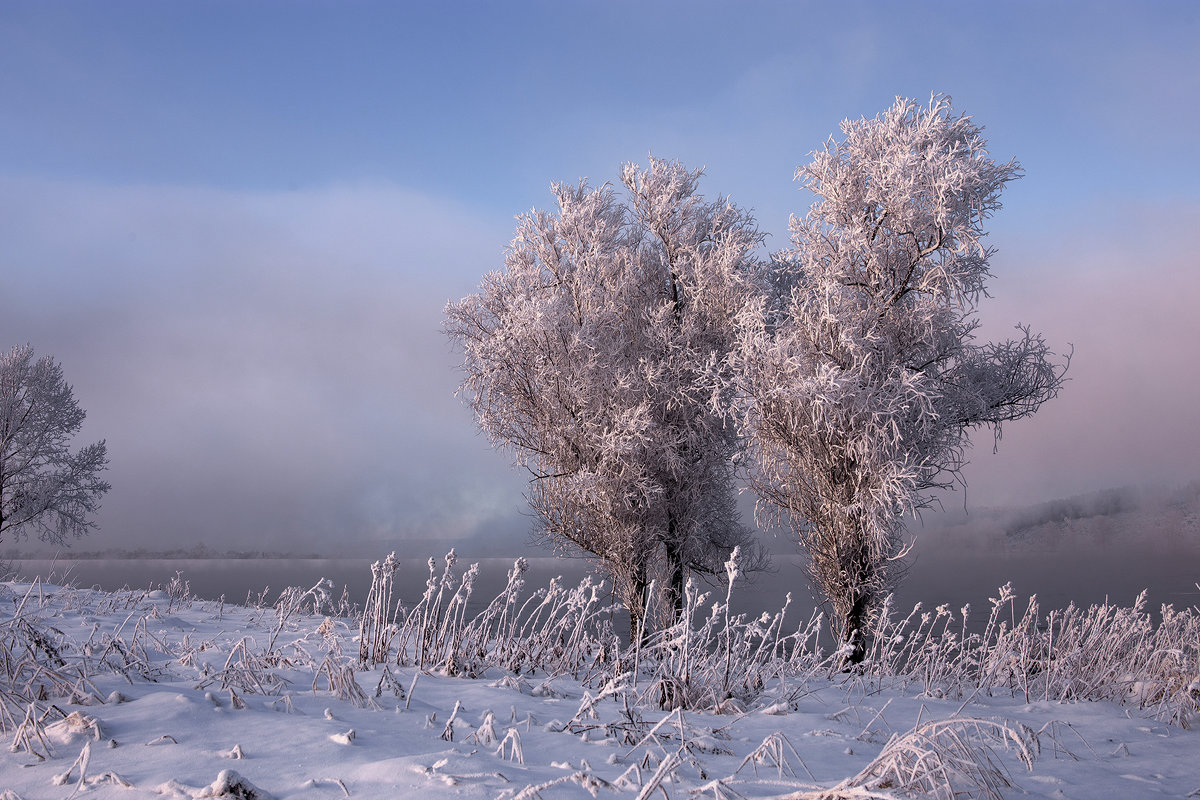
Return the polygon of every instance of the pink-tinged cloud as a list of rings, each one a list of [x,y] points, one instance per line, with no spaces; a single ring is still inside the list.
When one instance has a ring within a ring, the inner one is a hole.
[[[991,455],[991,440],[985,435],[978,437],[968,476],[971,503],[1019,505],[1116,486],[1187,483],[1200,477],[1200,269],[1194,243],[1194,225],[1200,214],[1197,204],[1168,200],[1154,206],[1113,203],[1080,212],[1029,237],[1011,229],[993,243],[1001,250],[994,261],[993,298],[982,303],[983,335],[992,339],[1008,335],[1005,326],[1023,321],[1044,332],[1049,343],[1065,352],[1071,343],[1076,346],[1067,384],[1058,398],[1044,406],[1034,418],[1007,426],[997,455]]]

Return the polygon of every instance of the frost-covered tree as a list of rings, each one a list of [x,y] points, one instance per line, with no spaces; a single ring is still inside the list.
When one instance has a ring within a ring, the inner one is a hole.
[[[65,382],[61,366],[47,355],[36,359],[30,346],[18,346],[0,357],[0,541],[18,539],[33,532],[39,539],[62,544],[69,536],[80,536],[96,526],[88,517],[98,509],[101,496],[111,487],[98,476],[107,466],[105,441],[90,444],[72,454],[69,448],[86,415],[76,402],[71,387]]]
[[[874,609],[893,584],[902,563],[904,519],[934,501],[936,490],[959,483],[971,432],[985,426],[999,442],[1002,423],[1029,416],[1060,390],[1068,360],[1056,364],[1042,337],[1023,325],[1017,338],[998,343],[977,343],[977,302],[985,295],[992,250],[983,244],[985,219],[998,208],[1002,186],[1021,175],[1016,162],[997,163],[988,156],[980,128],[953,110],[948,97],[935,96],[927,107],[903,98],[878,118],[843,121],[841,141],[831,139],[796,176],[817,198],[804,219],[792,219],[793,248],[780,256],[777,267],[783,290],[750,304],[739,319],[742,337],[732,360],[744,388],[743,423],[757,465],[752,480],[759,497],[793,530],[808,559],[813,584],[829,599],[842,640],[852,645],[851,660],[862,659],[862,634]]]
[[[652,579],[669,588],[668,602],[678,605],[688,570],[716,573],[734,546],[755,550],[736,513],[733,491],[733,459],[740,445],[736,431],[715,408],[699,377],[724,366],[736,337],[734,317],[745,302],[757,263],[753,252],[763,240],[749,214],[723,199],[707,201],[696,192],[700,174],[674,162],[652,158],[647,170],[628,163],[622,169],[623,198],[609,186],[554,185],[558,212],[534,211],[521,217],[502,270],[486,275],[478,292],[446,307],[446,332],[465,353],[462,386],[482,430],[532,473],[528,498],[544,536],[560,550],[597,557],[631,612],[631,631],[638,629]]]

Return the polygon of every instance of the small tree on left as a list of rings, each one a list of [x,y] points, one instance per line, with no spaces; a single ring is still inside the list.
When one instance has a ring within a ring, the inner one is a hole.
[[[96,525],[90,518],[98,509],[100,497],[111,487],[98,476],[107,467],[106,446],[104,440],[85,446],[72,455],[70,447],[86,416],[75,400],[71,386],[64,379],[61,365],[48,355],[35,359],[32,346],[17,346],[0,357],[0,541],[19,539],[32,533],[45,542],[63,543],[70,536],[80,537]]]

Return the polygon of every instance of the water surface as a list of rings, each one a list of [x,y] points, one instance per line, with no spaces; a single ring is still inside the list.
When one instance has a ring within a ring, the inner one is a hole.
[[[917,551],[909,573],[897,591],[896,606],[906,610],[919,601],[928,609],[945,602],[955,611],[970,603],[973,618],[981,619],[1000,585],[1011,581],[1022,605],[1030,594],[1036,594],[1043,609],[1108,602],[1129,606],[1143,589],[1148,590],[1148,607],[1153,611],[1166,602],[1181,607],[1200,604],[1200,548],[1121,544],[1088,549],[980,549],[961,544],[934,541]],[[180,572],[195,596],[234,603],[255,602],[260,596],[272,603],[286,586],[310,587],[322,577],[333,581],[335,598],[345,594],[352,603],[363,604],[372,580],[368,559],[67,559],[23,560],[13,563],[23,577],[41,576],[54,582],[107,589],[160,587]],[[807,617],[816,605],[800,556],[775,556],[774,569],[734,588],[734,610],[753,614],[780,609],[789,590],[793,596],[792,618]],[[557,576],[573,586],[588,573],[587,561],[529,556],[525,591],[543,586]],[[481,568],[470,605],[478,610],[503,589],[513,558],[461,559],[457,571],[477,562]],[[396,576],[395,595],[409,606],[421,598],[429,574],[426,558],[401,559]],[[439,575],[443,562],[436,559]]]

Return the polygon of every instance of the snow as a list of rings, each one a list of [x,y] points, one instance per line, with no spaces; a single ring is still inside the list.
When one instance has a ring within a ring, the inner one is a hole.
[[[328,654],[357,653],[358,621],[263,607],[236,607],[158,592],[105,592],[27,583],[1,583],[0,631],[29,622],[68,666],[87,665],[86,679],[63,688],[48,671],[13,681],[11,671],[23,655],[10,636],[0,654],[0,690],[10,697],[18,683],[34,686],[42,725],[21,724],[29,703],[9,705],[5,739],[15,746],[0,753],[0,798],[342,798],[776,797],[835,786],[914,744],[933,753],[932,741],[963,743],[999,796],[1045,798],[1179,798],[1200,792],[1200,735],[1155,719],[1134,705],[1027,698],[1019,687],[943,698],[891,681],[836,672],[772,680],[757,698],[725,701],[726,714],[633,704],[617,681],[581,675],[513,674],[491,666],[472,679],[392,663],[352,671],[355,687],[346,687]],[[845,793],[829,797],[906,796],[885,786],[874,795]]]

